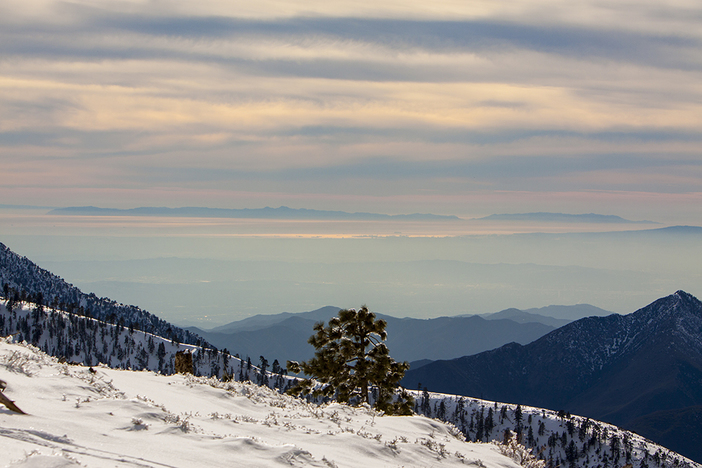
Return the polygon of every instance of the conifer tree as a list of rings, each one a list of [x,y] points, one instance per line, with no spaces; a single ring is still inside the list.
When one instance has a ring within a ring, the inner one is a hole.
[[[481,407],[481,409],[479,413],[477,413],[476,436],[476,441],[478,442],[482,442],[484,437],[484,408]]]
[[[431,411],[430,400],[430,396],[427,388],[426,385],[423,389],[422,393],[422,397],[421,412],[423,415],[431,417],[432,416]]]
[[[491,406],[488,410],[488,412],[484,422],[484,428],[485,434],[488,438],[490,436],[491,432],[494,427],[494,416],[493,409]]]
[[[335,397],[338,401],[358,404],[369,403],[369,389],[375,387],[378,391],[378,397],[375,403],[375,407],[391,414],[396,412],[405,413],[411,411],[411,396],[405,392],[399,402],[392,402],[396,388],[409,366],[408,362],[399,363],[390,358],[387,346],[383,343],[387,337],[385,320],[376,320],[376,315],[364,306],[357,311],[353,309],[340,310],[337,317],[331,318],[326,326],[323,321],[314,325],[315,334],[307,341],[316,349],[315,356],[306,362],[287,361],[287,368],[294,373],[302,372],[318,381],[322,385],[315,388],[315,381],[306,378],[288,391],[293,394],[306,394],[311,393],[315,396]]]
[[[260,384],[264,386],[268,386],[268,377],[266,373],[266,371],[268,367],[268,361],[264,356],[260,356],[260,367],[261,375],[259,380]]]
[[[516,408],[514,413],[515,423],[515,433],[519,442],[521,442],[522,428],[522,422],[523,414],[522,409],[519,403]]]
[[[442,399],[439,405],[437,412],[437,419],[444,420],[445,420],[446,416],[446,406],[444,400]]]

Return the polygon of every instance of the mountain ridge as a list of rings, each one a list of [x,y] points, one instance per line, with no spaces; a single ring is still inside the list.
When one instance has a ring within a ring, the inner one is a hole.
[[[564,326],[527,345],[512,343],[497,349],[448,361],[438,361],[407,372],[403,385],[411,386],[420,381],[435,391],[485,397],[489,399],[563,409],[613,423],[624,427],[657,411],[680,410],[702,404],[702,302],[684,291],[678,291],[628,315],[611,314],[605,317],[587,317]],[[689,438],[684,440],[656,440],[693,459],[702,460],[702,448],[695,446]],[[702,430],[693,431],[695,437],[702,437]]]
[[[546,212],[534,212],[530,213],[494,214],[477,219],[477,220],[504,221],[526,221],[549,222],[564,222],[587,223],[611,223],[634,224],[660,224],[656,222],[647,220],[637,221],[633,221],[614,215],[605,215],[592,213],[582,214],[573,214]]]
[[[546,324],[561,324],[553,328],[561,326],[583,317],[596,315],[601,316],[613,314],[611,312],[589,304],[577,304],[573,305],[551,305],[539,308],[522,309],[510,308],[493,313],[473,314],[443,315],[435,318],[464,318],[478,316],[486,320],[503,319],[513,320],[519,323],[534,322]],[[301,312],[284,312],[273,314],[258,314],[211,328],[200,328],[209,332],[223,332],[253,330],[280,322],[294,316],[319,320],[327,320],[335,315],[341,308],[337,306],[328,305],[311,311]],[[419,319],[411,317],[397,317],[379,313],[375,314],[382,318],[388,317],[398,320],[408,319],[425,320],[431,319]]]
[[[555,318],[514,309],[507,309],[494,314],[445,316],[428,319],[402,318],[376,313],[377,317],[388,322],[388,346],[396,359],[410,361],[447,359],[495,348],[511,341],[527,344],[554,329],[571,322],[571,320]],[[325,321],[336,315],[340,307],[326,306],[309,312],[295,313],[286,312],[267,315],[257,315],[209,329],[194,327],[185,328],[221,348],[238,349],[242,356],[266,356],[281,359],[305,360],[313,357],[314,349],[306,343],[316,322]],[[585,304],[571,306],[548,306],[565,316],[576,316],[583,313],[612,314],[607,311]],[[289,356],[284,356],[284,350],[289,352]],[[529,309],[537,311],[545,309]]]
[[[386,343],[395,359],[401,361],[414,361],[422,359],[436,360],[494,348],[510,341],[530,342],[554,329],[552,326],[537,322],[519,323],[508,319],[488,320],[476,315],[427,319],[399,318],[376,313],[376,317],[387,322],[388,339]],[[314,348],[306,342],[313,332],[315,322],[326,321],[337,314],[339,307],[328,306],[311,312],[296,314],[285,313],[268,316],[256,316],[221,326],[208,331],[193,327],[186,328],[219,347],[235,350],[243,356],[265,356],[270,359],[295,360],[305,360],[314,356]]]
[[[25,257],[19,255],[0,242],[0,282],[5,294],[12,288],[17,295],[17,301],[32,298],[39,298],[40,305],[53,305],[69,312],[75,311],[110,323],[132,327],[167,338],[190,344],[202,343],[202,339],[181,328],[171,324],[148,312],[132,305],[125,305],[104,297],[101,298],[92,293],[85,293],[56,275],[40,267]]]
[[[363,212],[353,212],[318,210],[302,208],[298,209],[281,206],[277,208],[270,207],[234,209],[199,207],[181,207],[177,208],[161,207],[141,207],[128,209],[106,208],[91,206],[82,206],[78,207],[53,208],[48,214],[53,215],[80,215],[84,216],[97,215],[122,216],[159,216],[182,217],[246,218],[257,219],[310,219],[359,220],[460,220],[456,215],[439,215],[424,213],[402,214],[394,215]]]

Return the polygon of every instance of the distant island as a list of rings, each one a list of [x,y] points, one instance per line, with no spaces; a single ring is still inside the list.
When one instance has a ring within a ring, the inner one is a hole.
[[[587,214],[572,214],[541,212],[534,213],[506,214],[495,214],[480,218],[475,218],[478,220],[503,221],[524,221],[547,222],[605,223],[634,224],[660,224],[653,221],[636,221],[628,220],[618,216],[612,215],[604,215],[591,213]]]
[[[91,206],[71,207],[53,209],[47,214],[54,215],[95,216],[144,216],[177,217],[235,218],[260,219],[332,220],[416,220],[420,221],[459,220],[457,216],[449,215],[419,214],[421,213],[393,215],[375,213],[332,211],[305,209],[296,209],[283,206],[276,208],[269,207],[253,209],[230,209],[199,207],[183,207],[179,208],[157,207],[144,207],[128,209],[103,208]]]

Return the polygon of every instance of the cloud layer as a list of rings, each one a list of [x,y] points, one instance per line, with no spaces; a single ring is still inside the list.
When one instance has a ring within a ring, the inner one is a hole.
[[[205,205],[232,208],[287,204],[311,208],[411,212],[417,209],[474,216],[521,206],[527,211],[579,211],[594,199],[605,199],[605,211],[636,218],[645,209],[694,224],[702,221],[699,199],[702,182],[702,7],[696,2],[568,2],[562,1],[462,2],[304,2],[304,6],[282,2],[124,2],[5,1],[0,2],[0,155],[4,175],[0,195],[6,203],[66,205],[89,204],[126,208],[142,205]]]

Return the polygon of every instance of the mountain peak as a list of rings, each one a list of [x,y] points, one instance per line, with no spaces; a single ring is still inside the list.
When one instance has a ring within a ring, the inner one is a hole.
[[[682,290],[678,290],[671,296],[676,296],[682,300],[690,302],[700,302],[697,298],[690,294]]]
[[[658,321],[673,317],[677,319],[685,317],[692,319],[702,320],[702,302],[692,295],[682,290],[675,291],[675,293],[657,300],[645,307],[633,313],[632,316],[638,318],[642,318],[649,322],[653,320]]]
[[[702,302],[685,291],[678,291],[628,315],[613,314],[603,317],[586,317],[564,326],[525,346],[509,345],[487,352],[450,361],[438,361],[407,372],[403,384],[410,389],[420,381],[433,391],[483,397],[487,399],[545,407],[558,408],[627,427],[702,462],[699,424],[686,426],[682,434],[675,432],[678,423],[702,405]],[[664,410],[670,412],[667,421],[659,418]]]

